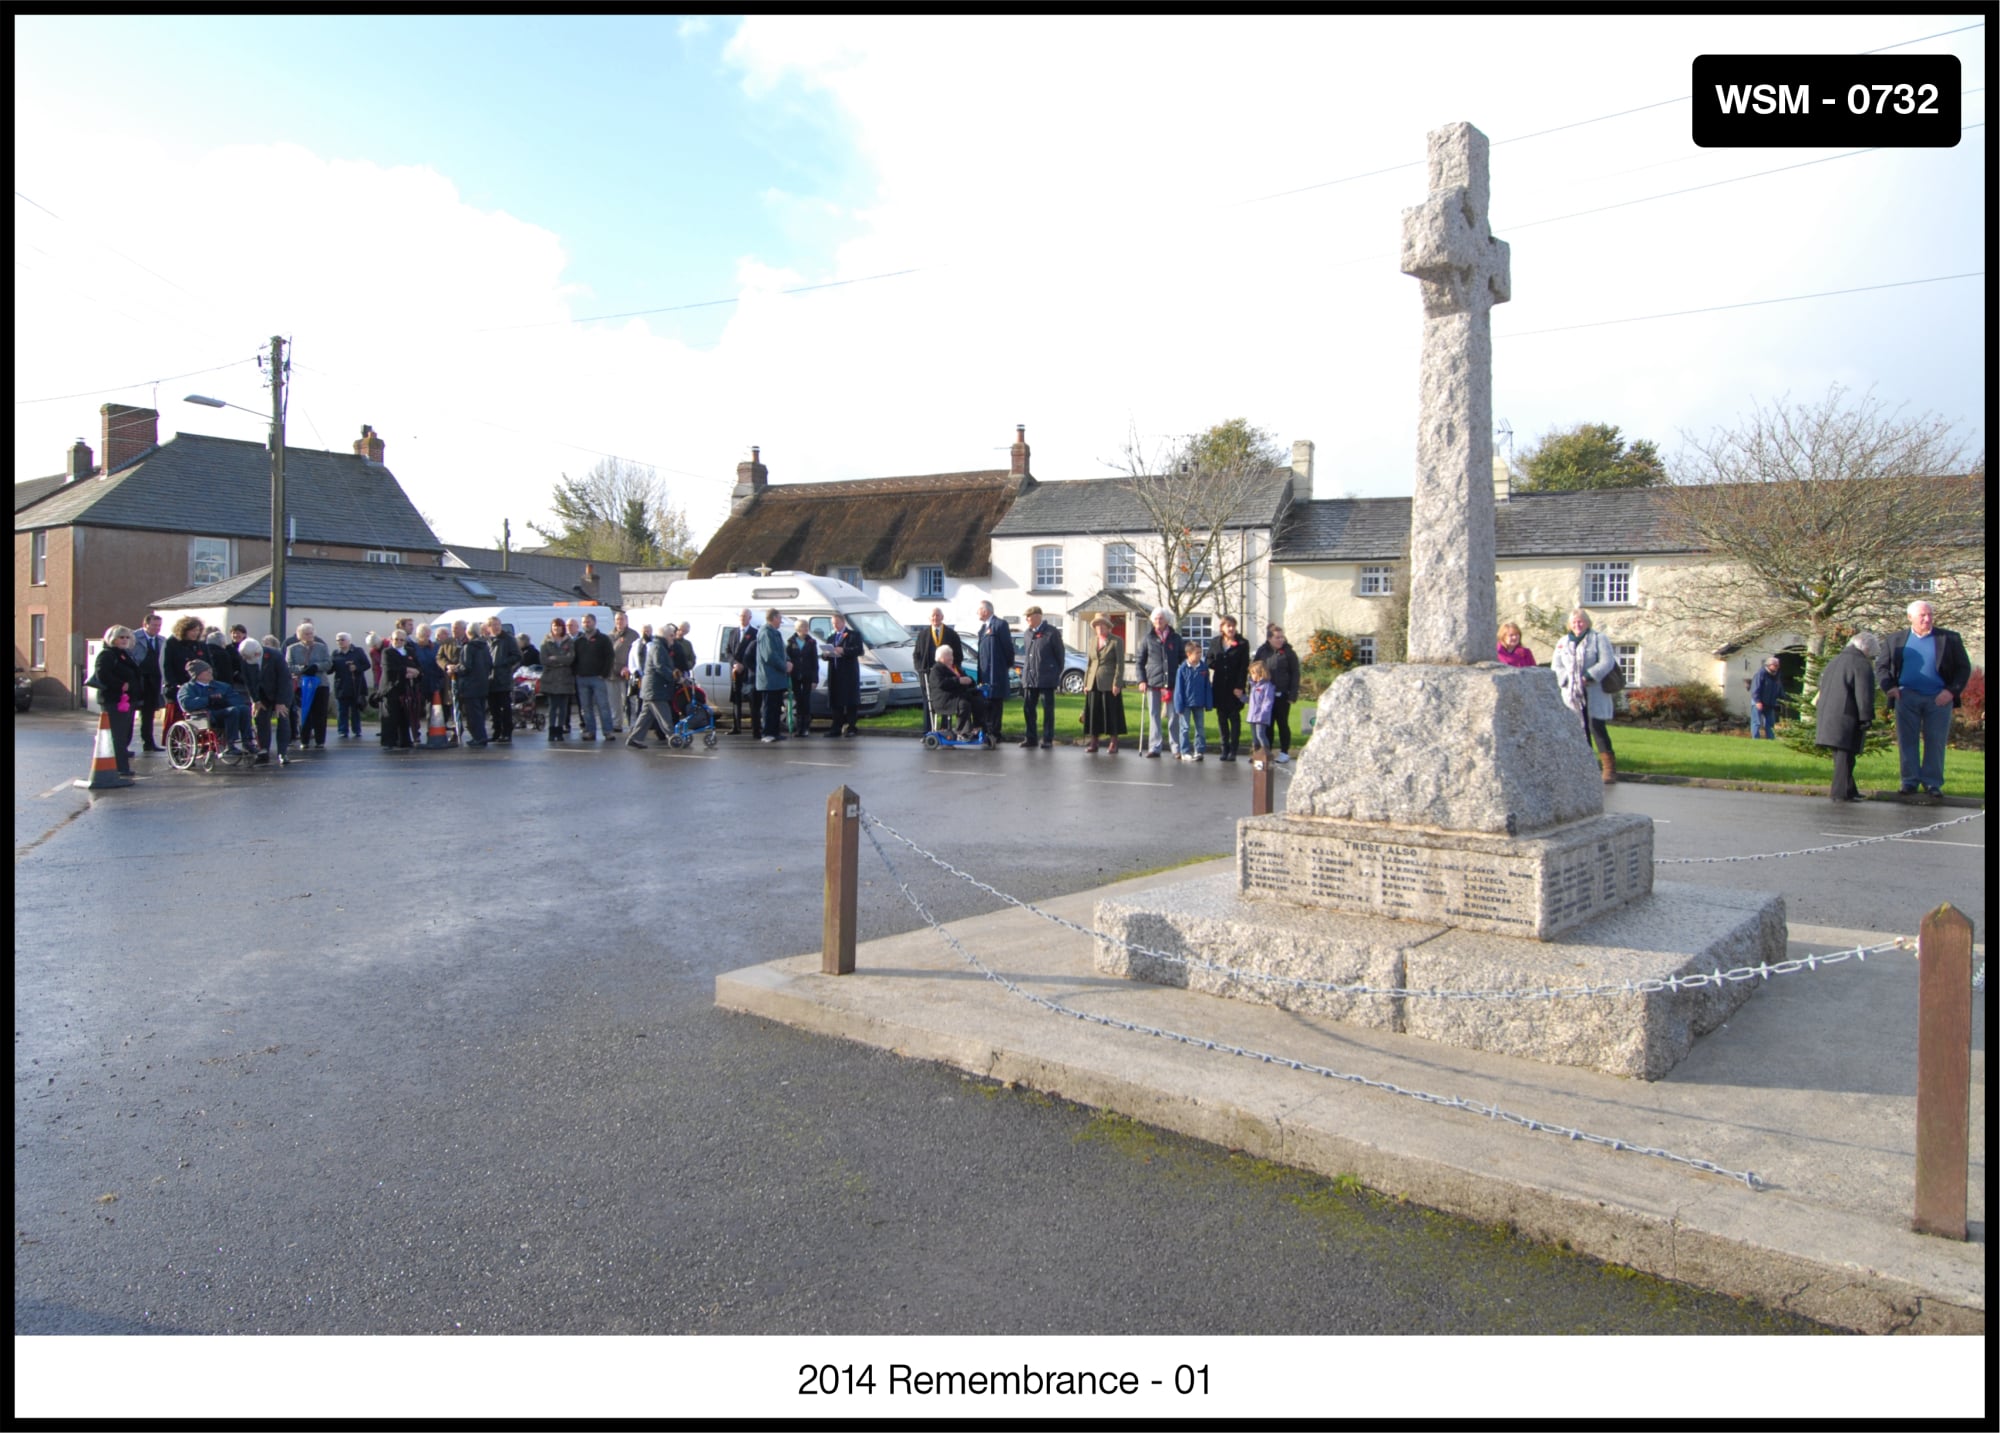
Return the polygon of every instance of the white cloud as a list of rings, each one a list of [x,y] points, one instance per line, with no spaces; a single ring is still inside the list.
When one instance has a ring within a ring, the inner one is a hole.
[[[1240,200],[1421,158],[1426,128],[1468,117],[1498,140],[1686,93],[1689,58],[1705,49],[1865,48],[1949,25],[1882,16],[1799,22],[1756,17],[1127,20],[752,18],[723,51],[759,104],[832,119],[874,189],[865,199],[772,188],[763,201],[789,235],[835,245],[830,272],[793,272],[770,254],[740,254],[737,303],[698,348],[664,337],[644,318],[580,326],[553,322],[593,310],[563,234],[466,203],[447,175],[261,146],[188,154],[142,136],[36,133],[17,141],[18,186],[68,222],[17,205],[17,396],[68,392],[251,354],[273,331],[298,340],[292,439],[344,450],[363,421],[384,434],[397,475],[449,538],[479,542],[542,512],[557,472],[588,468],[601,449],[668,468],[698,532],[722,520],[736,462],[757,442],[777,482],[1002,466],[1015,422],[1025,423],[1043,477],[1098,476],[1133,422],[1146,434],[1180,432],[1241,413],[1287,439],[1314,437],[1322,466],[1355,494],[1407,492],[1415,422],[1416,286],[1394,268],[1401,209],[1423,198],[1422,166],[1256,204]],[[1494,148],[1495,228],[1514,245],[1515,300],[1496,319],[1496,409],[1524,443],[1552,425],[1605,420],[1664,446],[1786,391],[1814,395],[1835,379],[1977,423],[1987,382],[1975,283],[1962,283],[1508,340],[1515,332],[1982,268],[1986,200],[1976,151],[1874,154],[1555,224],[1507,227],[1816,157],[1814,153],[1689,151],[1682,105]],[[92,399],[17,408],[17,476],[55,471],[70,437],[96,437]],[[162,424],[254,436],[255,420],[180,405],[193,381],[161,388]],[[255,409],[254,368],[199,383]],[[777,290],[913,267],[921,273],[787,297]],[[94,180],[112,169],[128,179],[118,215],[104,216]],[[186,293],[103,250],[106,242],[133,255]]]

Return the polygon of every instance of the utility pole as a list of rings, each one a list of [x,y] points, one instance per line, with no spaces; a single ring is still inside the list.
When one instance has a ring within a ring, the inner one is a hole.
[[[271,460],[271,518],[270,621],[272,634],[283,644],[286,638],[286,524],[284,481],[286,364],[283,356],[284,340],[280,335],[271,338],[270,372],[272,389]]]

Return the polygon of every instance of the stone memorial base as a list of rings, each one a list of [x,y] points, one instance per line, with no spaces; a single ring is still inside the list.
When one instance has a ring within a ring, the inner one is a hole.
[[[1277,814],[1243,819],[1238,825],[1238,883],[1244,897],[1518,936],[1548,938],[1645,896],[1653,886],[1653,827],[1650,818],[1634,814],[1599,815],[1519,837],[1389,826],[1345,820]]]
[[[1785,958],[1786,924],[1781,896],[1657,882],[1646,896],[1549,941],[1497,935],[1432,923],[1343,914],[1241,897],[1233,874],[1225,872],[1147,894],[1145,905],[1109,900],[1098,903],[1095,965],[1100,972],[1235,998],[1465,1047],[1651,1080],[1663,1077],[1687,1054],[1696,1037],[1718,1027],[1757,988],[1754,980],[1678,991],[1534,1000],[1342,995],[1285,984],[1286,979],[1398,989],[1529,990],[1614,984],[1721,970]],[[1103,939],[1107,936],[1160,952],[1172,960],[1137,956]]]

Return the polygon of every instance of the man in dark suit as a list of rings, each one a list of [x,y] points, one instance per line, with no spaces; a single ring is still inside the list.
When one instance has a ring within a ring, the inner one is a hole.
[[[1869,799],[1858,791],[1853,778],[1855,760],[1864,748],[1868,731],[1874,717],[1876,663],[1885,648],[1881,638],[1873,632],[1856,633],[1843,651],[1822,668],[1816,699],[1817,720],[1816,744],[1832,750],[1834,767],[1830,795],[1835,802],[1863,801]]]
[[[986,601],[979,605],[978,652],[978,668],[980,681],[988,690],[986,730],[990,741],[997,746],[1001,738],[1001,725],[1015,657],[1015,649],[1010,629],[996,614],[992,602]]]
[[[761,737],[761,715],[754,688],[757,632],[750,610],[746,608],[741,612],[737,628],[725,634],[719,659],[731,664],[731,685],[730,696],[733,712],[732,734],[741,734],[744,702],[750,703],[753,736]]]
[[[1944,751],[1950,732],[1952,714],[1971,675],[1971,663],[1958,632],[1935,626],[1931,603],[1918,598],[1905,609],[1910,625],[1890,638],[1875,673],[1894,714],[1899,753],[1900,793],[1909,795],[1920,788],[1934,797],[1942,795]]]
[[[152,613],[145,619],[140,631],[134,634],[131,656],[141,669],[142,679],[140,690],[135,694],[140,719],[136,724],[141,735],[144,753],[151,754],[164,749],[154,738],[154,714],[163,706],[163,638],[161,634],[162,619],[158,613]]]
[[[831,723],[827,737],[858,736],[857,720],[860,701],[860,660],[866,648],[858,632],[848,626],[845,615],[837,611],[832,616],[832,630],[821,644],[821,655],[829,664],[826,680]]]
[[[930,625],[916,635],[913,645],[913,665],[924,690],[926,703],[924,730],[931,730],[934,722],[929,700],[930,687],[929,678],[931,667],[935,664],[937,650],[948,645],[956,652],[963,651],[963,646],[954,628],[945,622],[941,608],[933,608],[930,614]]]

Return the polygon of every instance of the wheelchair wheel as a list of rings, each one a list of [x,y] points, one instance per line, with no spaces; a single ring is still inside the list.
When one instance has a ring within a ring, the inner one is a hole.
[[[194,762],[198,744],[197,736],[191,724],[185,720],[175,722],[168,730],[166,743],[170,766],[175,770],[185,771],[191,768]]]
[[[709,749],[715,748],[718,743],[718,737],[716,732],[712,727],[703,733],[704,746]]]
[[[922,745],[927,750],[938,750],[941,744],[940,738],[936,730],[924,734],[922,738]]]

